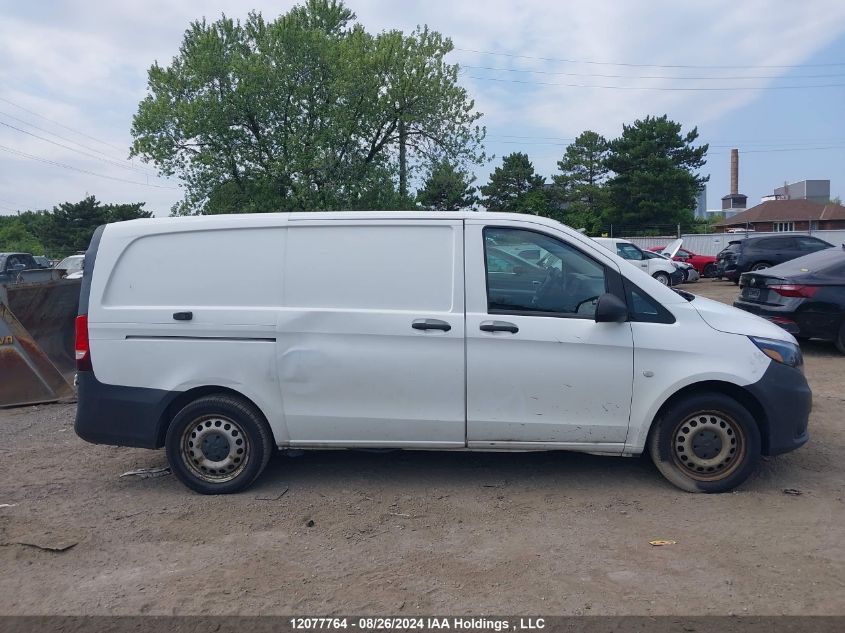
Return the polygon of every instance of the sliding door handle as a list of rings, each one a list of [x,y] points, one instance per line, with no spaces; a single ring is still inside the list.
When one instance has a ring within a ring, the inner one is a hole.
[[[480,331],[493,332],[502,331],[514,334],[518,333],[519,329],[515,324],[503,321],[485,321],[480,324]]]
[[[451,331],[451,325],[444,321],[437,319],[417,319],[412,322],[412,328],[418,330],[438,330],[446,332]]]

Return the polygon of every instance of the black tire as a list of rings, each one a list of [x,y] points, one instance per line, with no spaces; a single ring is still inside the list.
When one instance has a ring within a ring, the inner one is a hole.
[[[761,438],[759,429],[752,415],[733,398],[720,393],[702,393],[685,398],[674,403],[662,413],[652,429],[648,439],[648,451],[656,467],[666,479],[679,488],[688,492],[719,493],[729,491],[742,484],[755,470],[760,460],[761,450]]]
[[[838,336],[835,342],[836,347],[839,352],[845,354],[845,322],[845,321],[841,324]]]
[[[752,271],[757,271],[766,269],[771,267],[773,265],[769,263],[764,261],[762,262],[758,262],[753,265],[750,269]]]
[[[671,282],[669,276],[664,272],[657,272],[652,276],[663,285],[669,286]]]
[[[706,278],[712,278],[717,276],[717,267],[714,263],[710,263],[705,266],[702,272],[702,276]]]
[[[263,415],[248,401],[226,394],[214,394],[198,398],[186,406],[174,417],[168,429],[165,442],[166,451],[171,470],[180,481],[193,490],[202,494],[228,494],[244,490],[254,482],[264,469],[274,451],[274,445],[272,433]]]

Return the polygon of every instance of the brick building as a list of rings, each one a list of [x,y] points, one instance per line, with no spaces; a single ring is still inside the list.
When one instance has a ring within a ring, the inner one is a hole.
[[[845,206],[832,203],[826,204],[804,199],[794,200],[769,200],[714,224],[715,229],[722,232],[732,228],[749,228],[759,232],[805,231],[836,229],[845,229]]]

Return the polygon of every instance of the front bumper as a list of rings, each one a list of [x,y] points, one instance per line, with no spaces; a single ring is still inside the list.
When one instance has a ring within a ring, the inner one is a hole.
[[[760,421],[763,433],[763,454],[771,456],[795,450],[805,444],[809,438],[808,423],[812,405],[812,393],[803,374],[797,369],[772,361],[761,379],[746,388],[762,406],[766,418]]]
[[[674,272],[670,276],[670,284],[673,286],[679,285],[683,283],[685,279],[685,275],[683,270],[676,268]]]

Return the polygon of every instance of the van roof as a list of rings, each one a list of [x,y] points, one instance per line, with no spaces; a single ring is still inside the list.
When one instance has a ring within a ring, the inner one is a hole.
[[[443,211],[397,210],[389,211],[371,210],[312,211],[230,214],[143,218],[121,222],[118,224],[128,224],[172,222],[176,223],[207,222],[226,224],[239,223],[244,220],[262,220],[269,224],[285,223],[290,220],[313,219],[323,220],[346,219],[471,219],[480,218],[525,219],[529,218],[556,224],[555,220],[531,214],[481,211]]]
[[[325,221],[340,220],[478,220],[487,221],[500,219],[515,220],[562,229],[583,239],[590,239],[576,231],[550,218],[529,214],[476,211],[331,211],[329,212],[307,212],[228,214],[136,219],[109,224],[109,233],[129,236],[144,234],[151,232],[167,232],[185,230],[196,230],[222,228],[256,228],[284,226],[291,222],[311,220]]]

